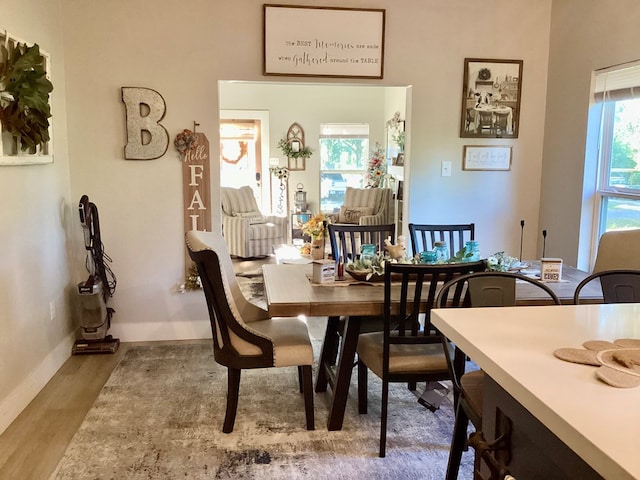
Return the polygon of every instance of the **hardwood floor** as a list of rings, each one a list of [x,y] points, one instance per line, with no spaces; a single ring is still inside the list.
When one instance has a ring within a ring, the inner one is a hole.
[[[210,343],[210,339],[198,340],[161,342],[121,343],[119,350],[114,354],[81,355],[71,356],[42,390],[0,437],[0,480],[46,480],[54,470],[78,428],[115,367],[131,346],[168,343],[192,343],[197,342]],[[234,260],[234,268],[238,271],[257,269],[262,263],[274,261],[272,257],[260,260]]]

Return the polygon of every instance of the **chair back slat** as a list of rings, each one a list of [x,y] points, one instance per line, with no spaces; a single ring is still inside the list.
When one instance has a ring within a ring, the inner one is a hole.
[[[412,251],[414,256],[426,250],[433,250],[435,241],[446,241],[450,252],[450,257],[454,257],[457,252],[465,247],[466,240],[475,240],[475,223],[463,224],[421,224],[409,223],[409,229],[412,246]]]
[[[337,262],[341,260],[346,263],[350,260],[354,260],[360,257],[360,248],[362,244],[370,243],[376,246],[377,251],[384,251],[384,240],[390,237],[393,242],[395,238],[395,224],[375,225],[339,224],[328,224],[328,232],[332,257]]]
[[[604,303],[610,304],[619,303],[640,303],[640,270],[621,269],[619,270],[606,270],[594,273],[582,280],[578,285],[574,293],[574,304],[580,304],[580,293],[585,286],[589,283],[599,281],[602,290]]]

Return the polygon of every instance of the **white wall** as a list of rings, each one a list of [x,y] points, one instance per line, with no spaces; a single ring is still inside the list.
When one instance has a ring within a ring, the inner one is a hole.
[[[51,98],[54,164],[32,166],[4,166],[0,167],[0,277],[0,433],[4,430],[70,355],[74,331],[70,319],[68,295],[72,293],[72,283],[68,265],[68,254],[75,248],[71,225],[75,220],[76,212],[70,199],[69,162],[67,147],[66,102],[63,40],[59,25],[60,17],[58,1],[21,0],[1,3],[0,27],[17,37],[40,45],[41,49],[48,51],[51,59],[50,77],[54,87]],[[50,317],[50,301],[55,305],[55,319]]]

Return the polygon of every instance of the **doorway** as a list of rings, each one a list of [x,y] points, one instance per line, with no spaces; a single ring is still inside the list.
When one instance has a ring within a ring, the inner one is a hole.
[[[220,110],[220,158],[219,162],[221,187],[239,188],[248,185],[253,189],[256,200],[262,212],[266,213],[270,212],[269,204],[268,183],[263,186],[264,181],[268,181],[268,175],[264,170],[265,160],[268,156],[268,112],[260,111]]]

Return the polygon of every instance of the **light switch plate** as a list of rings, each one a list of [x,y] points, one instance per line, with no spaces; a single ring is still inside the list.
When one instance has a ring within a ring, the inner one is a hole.
[[[452,162],[450,161],[443,161],[441,165],[441,176],[451,176],[452,168]]]

